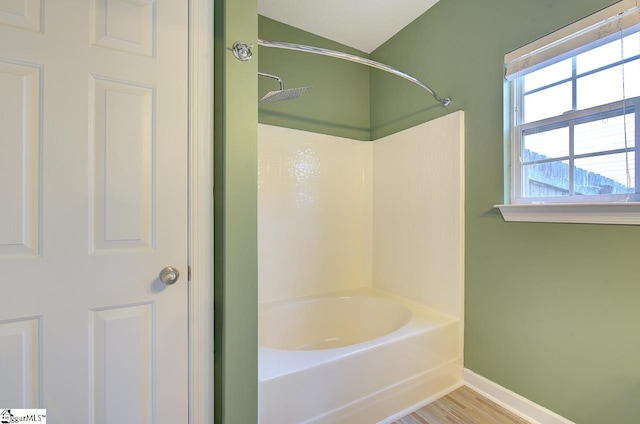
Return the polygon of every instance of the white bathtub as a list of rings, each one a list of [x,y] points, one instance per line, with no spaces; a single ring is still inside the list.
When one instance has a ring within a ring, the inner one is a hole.
[[[462,363],[461,325],[458,319],[370,289],[361,289],[327,295],[261,304],[259,323],[260,338],[259,359],[259,420],[260,424],[337,423],[374,423],[397,417],[398,413],[425,402],[437,395],[457,387],[461,383]]]

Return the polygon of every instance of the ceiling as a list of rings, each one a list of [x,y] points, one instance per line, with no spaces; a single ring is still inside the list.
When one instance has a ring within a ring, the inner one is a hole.
[[[346,45],[365,52],[370,53],[435,4],[439,0],[282,0],[258,0],[258,10],[259,14],[295,27]],[[288,41],[286,40],[271,40],[275,41]]]

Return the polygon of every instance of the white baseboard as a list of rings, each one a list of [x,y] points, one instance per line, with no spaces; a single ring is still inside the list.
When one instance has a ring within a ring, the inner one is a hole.
[[[571,421],[529,400],[481,376],[466,368],[463,371],[463,379],[464,385],[484,396],[490,400],[520,417],[534,424],[576,424]]]

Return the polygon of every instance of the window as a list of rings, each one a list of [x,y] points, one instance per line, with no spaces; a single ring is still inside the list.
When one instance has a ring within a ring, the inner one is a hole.
[[[508,54],[505,58],[506,74],[510,93],[507,107],[510,122],[511,170],[510,204],[515,205],[545,205],[562,204],[568,214],[567,205],[603,205],[640,202],[640,10],[636,0],[625,0]],[[548,207],[535,210],[559,212],[559,208]],[[570,217],[562,222],[583,222]],[[636,203],[638,216],[640,224],[640,203]],[[630,209],[626,207],[624,212],[627,217]]]

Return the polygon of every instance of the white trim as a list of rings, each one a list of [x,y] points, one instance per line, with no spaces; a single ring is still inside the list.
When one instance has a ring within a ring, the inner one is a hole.
[[[213,0],[189,0],[189,40],[189,66],[190,70],[189,81],[189,150],[189,258],[191,270],[191,280],[189,284],[189,424],[214,423],[213,404],[213,207],[213,29]]]
[[[505,221],[512,222],[541,222],[564,223],[606,224],[625,225],[640,225],[640,203],[549,203],[545,204],[525,204],[493,205],[499,209]]]
[[[571,421],[529,400],[466,368],[463,368],[463,377],[464,385],[475,391],[497,404],[518,416],[528,421],[532,424],[576,424]]]

